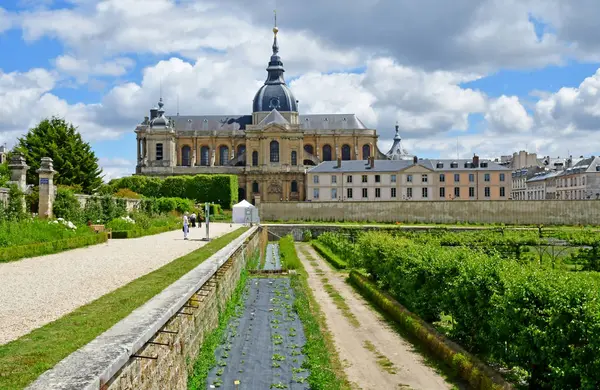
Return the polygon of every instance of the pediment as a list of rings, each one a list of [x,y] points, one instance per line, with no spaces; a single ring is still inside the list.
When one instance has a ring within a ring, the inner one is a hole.
[[[429,168],[418,163],[416,165],[412,165],[408,167],[401,170],[402,172],[411,173],[428,173],[433,172],[433,170]]]

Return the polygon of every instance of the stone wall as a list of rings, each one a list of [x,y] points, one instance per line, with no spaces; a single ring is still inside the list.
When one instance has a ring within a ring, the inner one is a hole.
[[[248,259],[260,246],[266,234],[261,227],[254,227],[211,257],[107,331],[88,344],[72,354],[37,379],[29,388],[46,390],[70,388],[77,389],[111,390],[140,389],[187,389],[187,380],[204,338],[218,326],[218,316],[237,285],[241,271]]]
[[[600,201],[566,201],[554,200],[532,201],[427,201],[411,202],[407,201],[377,202],[262,202],[258,205],[261,221],[330,221],[355,221],[389,223],[397,222],[406,223],[493,223],[516,224],[533,224],[600,225]]]
[[[0,203],[5,206],[7,205],[9,198],[9,189],[7,188],[0,188]]]
[[[113,198],[116,199],[122,199],[126,201],[126,208],[127,212],[131,212],[132,211],[138,207],[141,201],[140,199],[118,198]],[[81,194],[77,194],[75,195],[80,204],[82,208],[84,208],[88,200],[89,199],[94,196],[91,195]]]

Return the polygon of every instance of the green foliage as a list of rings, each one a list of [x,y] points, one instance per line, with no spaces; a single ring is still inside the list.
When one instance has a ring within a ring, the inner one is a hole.
[[[142,176],[134,176],[111,180],[110,185],[115,191],[123,188],[127,188],[132,191],[147,197],[155,198],[160,197],[193,199],[196,202],[201,203],[210,202],[218,204],[221,208],[230,209],[234,204],[238,202],[238,180],[236,175],[196,175],[194,176],[175,176],[169,177],[163,180],[157,178]]]
[[[282,264],[282,269],[286,270],[297,269],[301,267],[301,264],[296,252],[294,245],[294,240],[292,235],[287,235],[279,240],[279,251]]]
[[[88,143],[84,142],[81,136],[73,125],[60,118],[54,117],[42,121],[35,127],[29,130],[25,136],[19,139],[15,150],[23,154],[30,168],[27,173],[27,184],[38,184],[38,176],[36,171],[40,167],[42,157],[52,157],[54,169],[57,173],[54,177],[54,184],[75,185],[80,185],[85,193],[91,193],[102,185],[102,171],[98,165],[98,160]]]
[[[311,242],[314,249],[327,261],[337,269],[343,269],[347,268],[347,263],[341,259],[329,249],[329,247],[323,244],[317,240]]]
[[[11,173],[8,167],[8,157],[4,162],[0,164],[0,187],[6,187],[7,182],[10,181],[11,177]]]
[[[17,221],[21,220],[25,218],[25,213],[23,207],[24,195],[15,184],[9,184],[9,190],[8,195],[9,197],[5,211],[5,218],[12,221]]]
[[[145,198],[141,200],[140,206],[140,210],[149,215],[166,214],[175,211],[179,213],[190,212],[194,209],[194,204],[192,200],[180,198]]]
[[[348,264],[352,265],[355,257],[356,246],[353,242],[357,236],[356,234],[335,233],[331,232],[325,232],[317,237],[317,245],[313,245],[318,252],[338,268],[346,268]]]
[[[32,257],[56,253],[63,251],[106,242],[108,238],[104,232],[97,234],[84,234],[64,239],[53,239],[50,241],[40,242],[26,245],[12,246],[4,248],[0,248],[0,263],[17,260],[28,257]]]
[[[25,197],[26,205],[26,209],[31,213],[35,213],[36,215],[39,211],[39,188],[38,186],[34,186],[33,188],[32,186],[30,193],[26,194]]]
[[[303,231],[302,239],[303,237],[303,242],[310,242],[312,239],[312,233],[309,229]]]
[[[126,218],[116,218],[110,221],[106,225],[106,227],[112,229],[112,235],[113,239],[129,238],[133,238],[157,234],[182,228],[181,227],[182,221],[178,216],[172,215],[162,215],[150,217],[141,213],[133,213],[130,219]]]
[[[59,187],[57,190],[57,194],[53,206],[53,212],[55,217],[60,218],[77,223],[83,223],[83,211],[79,202],[75,196],[75,194],[72,189]]]
[[[366,232],[358,237],[357,248],[358,263],[368,272],[381,288],[388,292],[413,312],[430,323],[439,321],[444,313],[452,318],[452,326],[448,332],[449,336],[471,351],[489,360],[499,362],[507,367],[518,367],[530,373],[529,383],[532,388],[596,388],[600,386],[600,359],[590,358],[600,353],[600,307],[600,278],[594,273],[575,273],[543,268],[494,255],[490,255],[464,247],[444,247],[434,242],[423,243],[378,232]]]

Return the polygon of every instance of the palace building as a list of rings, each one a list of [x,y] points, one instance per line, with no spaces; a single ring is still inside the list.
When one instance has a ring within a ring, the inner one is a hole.
[[[384,155],[377,147],[378,136],[376,130],[368,128],[353,114],[336,114],[302,115],[297,111],[299,102],[285,82],[283,64],[280,57],[277,37],[278,29],[275,25],[272,53],[267,69],[267,79],[254,96],[252,115],[186,115],[166,116],[162,97],[158,104],[135,130],[137,137],[137,161],[136,174],[163,177],[176,175],[215,174],[236,174],[239,179],[239,199],[274,201],[306,199],[306,171],[324,161],[383,159],[390,159],[394,153],[403,152],[399,147]]]

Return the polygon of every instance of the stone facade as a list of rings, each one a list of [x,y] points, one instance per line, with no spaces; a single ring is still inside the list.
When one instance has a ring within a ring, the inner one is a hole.
[[[265,202],[260,204],[259,213],[262,222],[275,221],[359,221],[397,223],[490,223],[521,224],[600,225],[600,201],[560,201],[556,200],[538,201],[456,201],[385,202]]]

